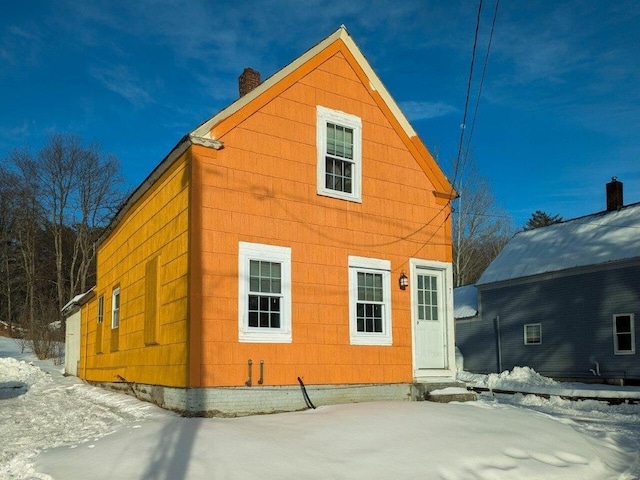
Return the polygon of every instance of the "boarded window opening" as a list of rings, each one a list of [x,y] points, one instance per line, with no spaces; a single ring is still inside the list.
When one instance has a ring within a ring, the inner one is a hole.
[[[158,285],[159,287],[158,275],[159,271],[158,266],[158,257],[155,257],[147,262],[145,272],[145,312],[144,335],[144,341],[146,345],[153,345],[158,343],[158,322],[159,318],[158,311]]]

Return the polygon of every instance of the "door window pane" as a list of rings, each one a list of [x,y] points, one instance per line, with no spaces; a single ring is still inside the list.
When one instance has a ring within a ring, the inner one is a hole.
[[[418,320],[438,321],[438,302],[437,277],[428,275],[418,275],[417,280]]]

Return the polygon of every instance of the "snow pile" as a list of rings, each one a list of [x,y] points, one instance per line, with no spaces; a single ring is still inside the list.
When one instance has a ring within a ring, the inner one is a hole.
[[[458,378],[463,381],[473,386],[482,388],[518,391],[525,387],[530,391],[532,387],[555,387],[560,384],[552,379],[541,375],[531,368],[527,367],[515,367],[510,371],[505,371],[499,374],[479,375],[466,372],[459,372]]]
[[[626,386],[622,387],[604,384],[588,384],[573,382],[558,382],[550,378],[542,376],[529,367],[516,367],[510,371],[505,371],[499,374],[480,375],[462,371],[458,373],[458,380],[465,382],[469,386],[492,391],[506,391],[553,396],[570,397],[576,399],[600,399],[616,403],[629,401],[640,404],[640,387],[634,386]]]
[[[24,361],[19,361],[13,358],[0,358],[0,398],[2,398],[2,390],[16,387],[9,387],[9,384],[14,385],[23,385],[23,393],[31,386],[40,382],[50,382],[51,378],[39,368],[34,367],[32,363],[28,363]]]

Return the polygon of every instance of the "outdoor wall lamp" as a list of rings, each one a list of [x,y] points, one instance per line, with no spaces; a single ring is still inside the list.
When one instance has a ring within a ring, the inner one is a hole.
[[[408,277],[405,274],[403,270],[399,279],[399,286],[401,290],[405,290],[407,287],[409,283]]]

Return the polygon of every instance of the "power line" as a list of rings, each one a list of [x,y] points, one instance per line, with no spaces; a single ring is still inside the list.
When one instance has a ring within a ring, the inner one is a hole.
[[[471,147],[471,142],[478,114],[480,101],[487,69],[498,12],[500,0],[496,0],[488,42],[486,51],[473,114],[469,129],[466,128],[468,111],[471,94],[471,86],[473,82],[473,77],[476,53],[478,42],[482,9],[482,0],[480,0],[476,20],[476,27],[468,80],[463,119],[460,127],[461,131],[458,146],[458,151],[454,167],[454,174],[452,187],[455,191],[458,177],[462,177],[465,169]],[[466,139],[466,148],[465,145],[465,133],[468,133]]]
[[[462,121],[460,125],[460,136],[458,144],[458,150],[454,166],[454,174],[452,184],[452,189],[455,189],[455,185],[457,180],[464,142],[464,137],[466,121],[468,110],[469,102],[471,95],[471,87],[472,83],[476,52],[478,40],[482,7],[482,0],[480,0],[476,20],[476,26],[473,46],[467,85],[466,95]]]
[[[471,141],[473,134],[477,117],[484,81],[486,74],[493,36],[495,29],[495,27],[500,0],[496,0],[490,33],[487,45],[487,48],[484,61],[482,73],[479,85],[471,127],[468,135],[466,148],[464,151],[464,158],[461,171],[463,172],[470,151]]]

